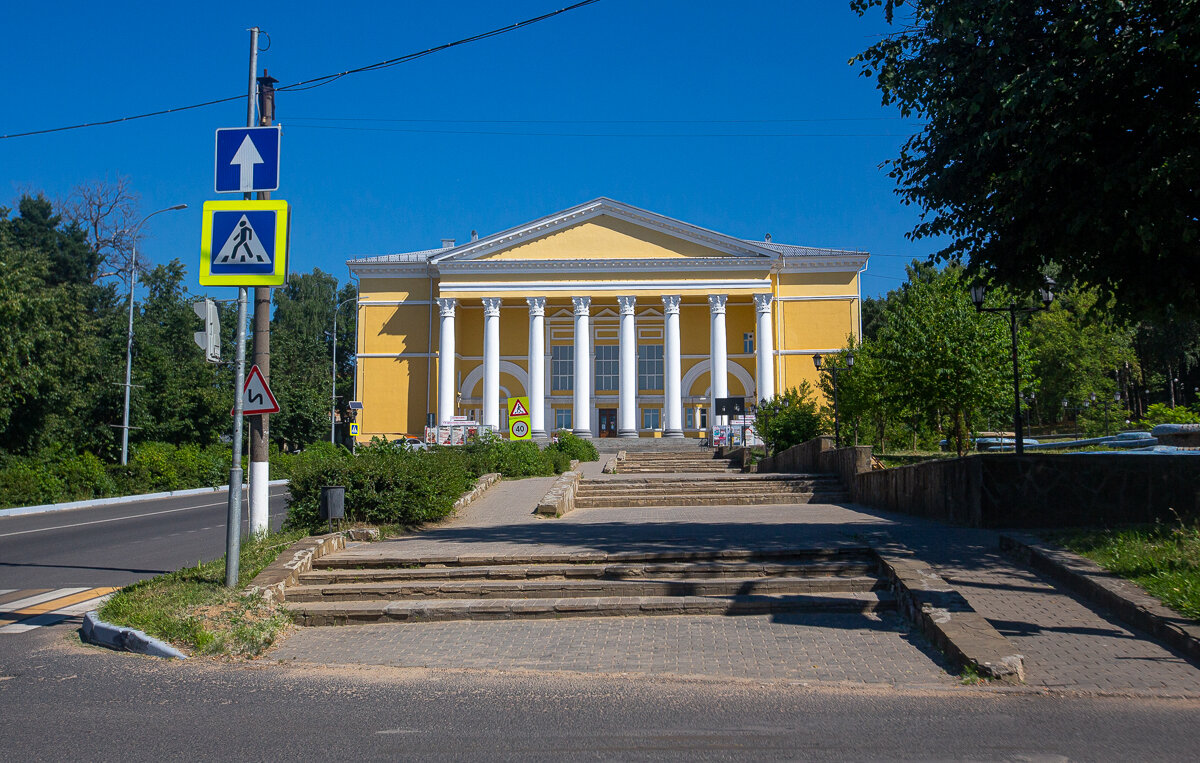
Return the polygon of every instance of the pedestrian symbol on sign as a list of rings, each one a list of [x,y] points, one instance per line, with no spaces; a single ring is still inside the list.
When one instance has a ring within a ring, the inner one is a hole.
[[[252,262],[257,263],[270,263],[271,258],[257,236],[246,215],[242,214],[236,225],[213,261],[217,265]]]
[[[512,417],[524,417],[530,415],[522,402],[522,398],[512,398],[514,401],[509,415]]]

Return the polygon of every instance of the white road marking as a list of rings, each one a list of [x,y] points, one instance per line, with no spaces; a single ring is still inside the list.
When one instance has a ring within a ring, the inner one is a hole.
[[[49,601],[57,598],[61,598],[85,591],[89,590],[89,587],[78,587],[74,588],[64,588],[56,589],[47,593],[36,595],[10,602],[0,605],[0,611],[5,612],[12,612]]]
[[[97,609],[114,594],[110,593],[80,602],[61,609],[31,617],[16,623],[0,627],[0,634],[13,634],[26,632],[47,625],[52,625],[72,616],[81,615],[90,610]],[[59,589],[50,598],[66,596],[89,589]]]
[[[116,517],[71,524],[0,534],[0,538],[34,533],[45,532],[62,529],[66,529],[103,523],[113,522],[194,510],[204,508],[227,505],[227,500],[215,503],[211,503],[187,507],[120,517]]]

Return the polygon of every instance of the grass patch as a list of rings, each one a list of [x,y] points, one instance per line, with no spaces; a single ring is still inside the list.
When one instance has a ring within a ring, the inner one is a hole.
[[[1107,570],[1136,583],[1167,606],[1188,617],[1200,620],[1200,525],[1188,525],[1181,521],[1173,526],[1158,524],[1150,527],[1098,530],[1084,530],[1053,534],[1049,539],[1095,562]]]
[[[224,587],[225,557],[133,584],[116,593],[99,611],[100,619],[113,624],[134,628],[171,643],[188,654],[242,657],[254,657],[270,646],[290,620],[281,606],[264,602],[261,596],[245,596],[241,590],[289,545],[308,535],[302,529],[266,535],[258,540],[243,539],[241,544],[238,589],[231,590]]]

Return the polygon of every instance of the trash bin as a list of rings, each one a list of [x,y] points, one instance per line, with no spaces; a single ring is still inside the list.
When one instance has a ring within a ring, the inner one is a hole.
[[[322,486],[321,491],[319,514],[320,519],[331,522],[336,519],[340,521],[344,516],[344,500],[345,486]]]

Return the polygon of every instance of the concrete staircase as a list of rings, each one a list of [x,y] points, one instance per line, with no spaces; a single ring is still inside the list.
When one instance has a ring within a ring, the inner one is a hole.
[[[893,594],[883,589],[876,557],[865,547],[827,549],[686,551],[572,552],[484,557],[414,557],[379,555],[371,558],[327,556],[317,560],[312,571],[301,574],[299,584],[286,588],[286,604],[297,624],[309,626],[396,622],[460,620],[490,620],[614,616],[761,614],[779,612],[868,612],[896,609]]]
[[[844,502],[850,499],[834,475],[816,474],[741,474],[733,475],[719,475],[700,477],[675,477],[651,476],[616,479],[584,479],[577,485],[573,508],[665,507],[670,506],[729,506]]]
[[[741,469],[733,466],[731,460],[716,458],[714,452],[710,450],[697,451],[653,452],[648,451],[626,452],[625,458],[617,461],[616,470],[619,474],[667,473],[741,473]]]

